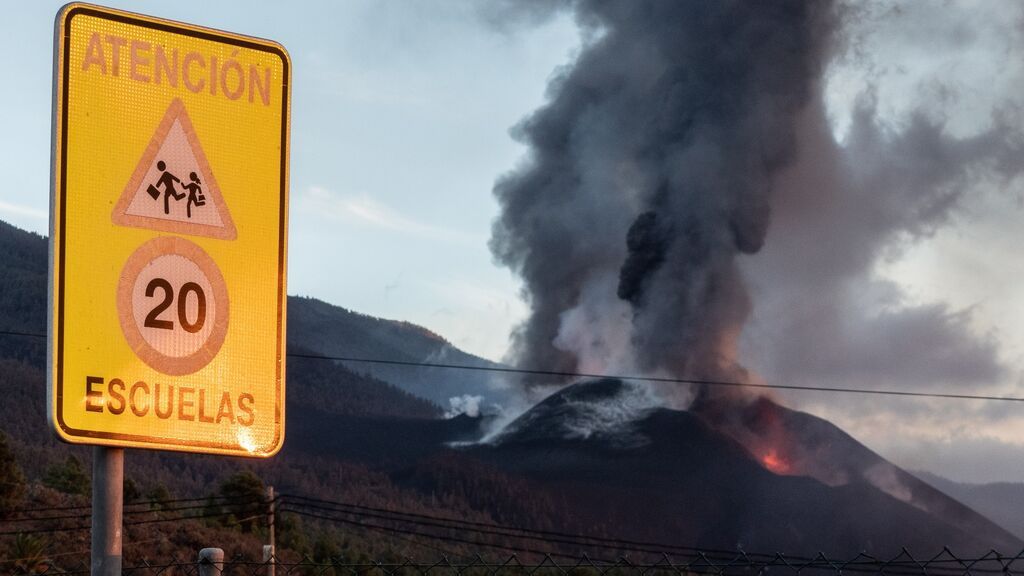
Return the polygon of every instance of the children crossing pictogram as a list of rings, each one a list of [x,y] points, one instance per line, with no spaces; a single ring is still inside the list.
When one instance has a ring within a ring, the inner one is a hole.
[[[204,236],[230,240],[236,238],[237,232],[190,119],[181,101],[175,98],[171,103],[115,207],[112,217],[115,224],[190,235]]]
[[[205,205],[205,197],[202,192],[199,179],[195,172],[190,172],[190,183],[185,185],[184,188],[189,191],[186,205],[186,209],[188,217],[191,218],[191,209],[192,205],[200,207]]]
[[[164,206],[164,215],[170,215],[170,198],[179,201],[187,196],[186,209],[187,218],[192,219],[192,206],[200,207],[206,204],[198,176],[194,171],[189,174],[190,182],[181,186],[189,192],[186,194],[177,192],[174,186],[174,182],[182,183],[179,178],[167,170],[165,162],[157,161],[157,168],[161,173],[156,185],[150,184],[147,189],[148,194],[155,200],[159,200],[161,193],[159,188],[163,186]]]

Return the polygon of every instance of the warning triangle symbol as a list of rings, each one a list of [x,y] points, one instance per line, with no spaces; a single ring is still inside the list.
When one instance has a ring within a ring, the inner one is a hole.
[[[190,119],[180,99],[173,99],[114,208],[111,220],[118,225],[144,228],[187,235],[195,235],[231,240],[237,237],[236,229]]]

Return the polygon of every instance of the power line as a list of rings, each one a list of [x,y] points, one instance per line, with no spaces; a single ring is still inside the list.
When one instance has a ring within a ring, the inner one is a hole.
[[[918,392],[887,389],[870,389],[843,387],[808,386],[756,383],[735,381],[614,374],[504,367],[498,366],[476,366],[472,365],[357,357],[349,356],[319,355],[300,353],[287,353],[286,357],[357,363],[485,372],[539,376],[598,379],[606,378],[632,381],[724,387],[818,392],[956,400],[1024,402],[1024,397],[943,393],[939,392]],[[0,331],[0,335],[8,335],[47,338],[45,334],[39,334],[5,331]]]
[[[0,330],[0,335],[6,335],[24,337],[45,338],[49,337],[45,334],[33,333],[14,331]]]
[[[282,502],[280,511],[390,534],[394,538],[429,548],[451,556],[465,556],[460,554],[414,540],[410,536],[521,553],[579,559],[581,554],[569,554],[530,547],[488,542],[461,535],[468,533],[479,536],[498,536],[511,539],[538,540],[554,544],[566,544],[579,547],[588,545],[584,540],[605,543],[605,548],[656,554],[668,559],[670,550],[686,558],[712,562],[722,561],[732,563],[740,560],[757,564],[774,565],[779,561],[789,565],[794,562],[802,567],[832,566],[826,559],[692,548],[661,543],[641,542],[473,521],[377,508],[302,496],[284,494],[274,500]],[[249,498],[240,510],[123,522],[127,526],[226,516],[239,512],[244,513],[265,504],[265,500]],[[851,572],[862,572],[879,563],[878,559],[866,559],[862,561],[843,562],[843,570]],[[80,531],[90,526],[75,526],[63,528],[49,528],[0,533],[4,535]],[[392,522],[410,524],[415,528],[403,528],[339,517],[337,513]],[[883,562],[890,569],[913,568],[917,563],[903,563],[895,560]],[[426,526],[449,531],[456,531],[456,535],[425,531]],[[929,565],[961,561],[954,559],[942,560],[937,557],[929,560]],[[335,514],[322,514],[301,508],[318,508]],[[997,570],[978,567],[974,571],[994,574]],[[201,505],[179,507],[172,511],[197,508]],[[938,566],[939,574],[949,569],[958,574],[955,569]],[[609,563],[608,559],[593,558],[598,562]],[[893,574],[912,574],[897,570]],[[361,510],[338,510],[337,507]],[[148,511],[134,511],[134,515]],[[228,501],[219,505],[231,505]],[[317,505],[324,504],[335,508]]]
[[[143,520],[139,520],[122,523],[126,526],[130,526],[146,524],[166,522],[208,518],[232,515],[237,512],[244,513],[258,512],[258,509],[250,509],[250,510],[214,512],[195,515],[189,515],[172,518],[160,518]],[[256,503],[262,504],[261,501]]]
[[[50,553],[43,554],[42,559],[47,560],[59,557],[90,554],[91,549],[87,549],[70,552]],[[128,547],[160,541],[166,540],[166,535],[161,537],[142,540],[130,540],[122,543],[122,547]],[[0,566],[9,563],[18,561],[35,559],[37,557],[24,557],[20,558],[14,558],[0,559]]]
[[[124,507],[162,505],[189,502],[216,500],[243,500],[238,497],[217,495],[203,497],[157,500],[140,500],[132,502],[125,502]],[[14,514],[22,514],[40,512],[50,512],[85,509],[90,509],[92,504],[82,504],[84,505],[64,506],[44,507],[10,510],[9,513]]]
[[[178,516],[170,518],[160,518],[130,521],[123,521],[122,526],[132,526],[145,524],[169,522],[198,519],[226,516],[233,515],[237,511],[221,511],[223,512],[202,513],[204,514]],[[72,526],[68,527],[58,527],[36,528],[25,530],[20,530],[4,531],[0,532],[0,536],[8,535],[29,534],[71,532],[87,530],[91,529],[91,523],[89,524]],[[242,512],[248,513],[256,510],[243,510]],[[261,505],[263,502],[256,501]]]
[[[380,532],[405,535],[414,535],[437,540],[497,549],[517,553],[537,554],[550,558],[585,558],[589,561],[612,565],[612,560],[589,556],[585,553],[570,554],[527,547],[485,542],[461,537],[367,523],[293,508],[286,504],[279,510],[331,522],[346,524]],[[707,549],[687,548],[688,552],[671,555],[665,551],[655,551],[649,552],[666,560],[670,558],[685,558],[699,562],[720,562],[729,565],[797,566],[801,569],[834,567],[832,561],[822,557],[807,557],[780,554],[750,553],[742,551],[714,551]],[[897,559],[883,561],[865,556],[863,560],[855,560],[842,563],[842,570],[848,572],[864,572],[875,573],[879,564],[885,565],[887,572],[897,575],[920,576],[919,562],[915,560],[901,561]],[[956,566],[937,566],[929,569],[932,573],[954,576],[962,575],[960,559],[941,560],[935,556],[928,564],[956,564]],[[971,572],[998,574],[1006,570],[973,566]],[[641,551],[622,547],[618,550]],[[522,536],[505,535],[511,538],[522,538]],[[620,562],[630,562],[623,557]],[[458,528],[448,527],[454,531]]]
[[[190,505],[177,507],[137,510],[123,510],[124,515],[133,515],[168,512],[172,512],[205,508],[209,506],[234,506],[241,505],[243,506],[258,502],[265,503],[265,501],[259,501],[251,499],[237,499],[219,502],[212,502],[208,501],[201,504]],[[58,516],[47,516],[4,519],[0,520],[0,524],[23,523],[69,519],[89,518],[92,513],[87,511],[78,514],[74,514]]]
[[[642,541],[539,529],[488,522],[462,520],[418,513],[397,511],[294,495],[285,494],[280,497],[288,504],[362,517],[444,529],[458,529],[489,535],[565,544],[577,546],[599,545],[614,549],[660,555],[668,553],[692,554],[698,553],[725,558],[735,557],[735,551],[683,546],[660,542]],[[746,556],[753,557],[762,556],[766,559],[773,556],[753,553]],[[806,557],[789,556],[793,560],[812,560]],[[438,524],[434,522],[446,523],[452,525]],[[310,504],[302,501],[317,503]],[[347,510],[338,508],[352,508]]]
[[[426,548],[439,553],[445,557],[456,557],[471,558],[470,556],[462,554],[417,540],[411,537],[390,533],[383,529],[375,527],[367,526],[365,527],[380,533],[388,534],[392,538],[418,546]]]
[[[299,500],[317,500],[303,497],[285,496],[286,502],[291,499],[292,505],[380,520],[390,520],[430,528],[453,529],[462,529],[485,535],[510,537],[538,541],[580,546],[597,543],[622,550],[662,554],[669,550],[693,552],[698,549],[658,543],[642,542],[543,530],[489,523],[459,520],[420,514],[392,511],[361,506],[319,501],[325,504],[355,508],[363,511],[340,510],[336,507],[330,507],[295,501]]]
[[[0,536],[8,535],[31,534],[67,532],[73,532],[91,529],[90,525],[79,525],[81,526],[63,527],[34,528],[32,529],[22,530],[4,531],[0,532]]]
[[[789,390],[878,395],[947,399],[1024,402],[1024,397],[978,395],[904,391],[880,389],[868,389],[837,387],[825,387],[753,383],[733,381],[661,377],[546,370],[490,366],[480,366],[440,363],[363,358],[356,357],[316,355],[297,353],[288,353],[287,357],[348,362],[477,371],[530,375],[601,379],[613,379],[659,383],[687,384],[713,386],[781,390]]]
[[[87,509],[91,508],[91,504],[87,504],[83,505],[50,507],[45,507],[25,509],[21,509],[11,510],[10,513],[15,514],[19,514],[39,512],[43,512],[60,511],[82,509]],[[129,504],[125,504],[127,507]]]
[[[281,496],[288,511],[298,513],[292,506],[301,506],[355,516],[408,524],[423,527],[430,527],[489,535],[565,544],[576,546],[599,545],[606,549],[653,554],[667,557],[671,554],[686,556],[700,555],[710,559],[727,561],[740,555],[747,559],[762,562],[770,562],[778,558],[779,554],[751,553],[709,548],[700,548],[657,542],[630,540],[531,528],[486,522],[469,521],[417,513],[397,511],[294,495],[285,494]],[[794,555],[785,555],[786,561],[803,562],[814,562],[816,558]],[[299,502],[301,500],[359,510],[364,510],[368,512],[335,509]],[[432,524],[429,520],[453,524],[451,526]],[[856,563],[850,563],[848,570],[857,571]],[[364,527],[376,526],[381,529],[391,530],[367,523]],[[340,518],[334,517],[338,521],[345,521]],[[376,515],[371,512],[381,513]]]
[[[515,547],[499,544],[492,544],[455,537],[429,533],[412,530],[408,530],[366,523],[348,519],[334,517],[307,511],[293,509],[283,505],[279,512],[288,512],[304,516],[371,529],[376,529],[399,534],[425,537],[437,540],[499,549],[516,553],[527,553],[572,558],[578,557],[569,555],[529,548]]]

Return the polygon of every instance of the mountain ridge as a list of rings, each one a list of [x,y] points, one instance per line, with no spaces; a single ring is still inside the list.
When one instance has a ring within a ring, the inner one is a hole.
[[[498,364],[460,350],[444,338],[427,328],[405,321],[380,318],[356,312],[310,297],[288,296],[288,352],[300,354],[420,363],[438,362],[489,368]],[[47,261],[48,255],[47,238],[0,221],[0,252],[5,273],[0,276],[0,330],[31,334],[46,334],[48,279]],[[494,386],[492,380],[482,373],[468,373],[438,368],[416,368],[383,364],[349,361],[340,363],[353,372],[368,375],[447,409],[449,397],[479,394],[486,402],[501,403],[507,399],[509,393]],[[11,356],[26,359],[39,367],[45,363],[45,340],[11,335],[0,335]]]
[[[1005,482],[975,483],[959,482],[925,471],[913,471],[914,475],[935,488],[983,514],[1008,530],[1019,538],[1024,539],[1024,482]]]
[[[847,482],[831,485],[811,476],[771,472],[750,448],[700,413],[640,404],[616,425],[580,434],[580,423],[592,422],[592,403],[629,404],[620,397],[635,393],[639,387],[608,378],[576,383],[552,395],[519,417],[490,445],[469,450],[497,466],[547,483],[583,515],[626,490],[631,496],[630,509],[610,513],[640,538],[655,539],[659,533],[684,534],[683,539],[704,547],[733,549],[742,544],[752,549],[801,550],[843,556],[864,552],[877,555],[897,554],[902,546],[918,551],[938,541],[959,551],[988,552],[988,548],[1019,549],[1022,541],[985,517],[931,488],[927,508],[910,498],[900,498],[871,483],[864,475],[849,475]],[[815,431],[830,440],[841,440],[845,433],[829,423],[830,429]],[[848,445],[840,445],[830,459],[861,456]],[[790,420],[805,414],[783,408],[778,417]],[[658,522],[638,511],[660,510]],[[862,464],[855,460],[849,467],[856,470]]]
[[[340,362],[355,371],[369,374],[394,384],[406,391],[446,407],[450,398],[468,395],[482,397],[485,404],[505,404],[510,396],[510,391],[500,387],[500,381],[487,372],[474,370],[468,371],[407,365],[439,363],[461,365],[476,368],[498,367],[498,364],[462,351],[429,329],[409,322],[380,318],[356,312],[309,297],[289,296],[289,347],[298,346],[326,356],[372,360],[368,363],[345,359]]]
[[[645,398],[602,411],[601,403],[620,395],[622,384],[607,379],[598,385],[567,387],[528,411],[492,443],[476,444],[486,419],[465,417],[438,419],[445,394],[490,389],[491,383],[478,380],[453,381],[448,371],[418,369],[420,378],[399,388],[364,366],[307,356],[351,356],[419,362],[448,354],[454,363],[473,360],[438,335],[409,323],[377,319],[309,298],[289,297],[290,310],[288,380],[289,428],[284,450],[274,460],[253,462],[229,458],[134,450],[126,470],[149,488],[156,484],[173,485],[178,493],[199,494],[240,466],[255,470],[280,489],[310,494],[344,494],[361,501],[403,502],[410,509],[429,510],[439,507],[477,518],[514,522],[593,535],[660,541],[715,548],[853,555],[863,550],[884,555],[894,543],[925,553],[950,544],[960,552],[1020,548],[1020,541],[983,522],[975,522],[973,534],[859,479],[836,487],[813,477],[775,474],[741,440],[717,430],[707,412],[703,414],[660,408]],[[40,479],[48,468],[70,454],[85,454],[85,448],[58,443],[45,422],[45,339],[6,336],[0,354],[0,391],[7,400],[0,407],[0,419],[30,477]],[[11,274],[0,273],[0,294],[18,294],[17,298],[0,298],[0,329],[37,333],[45,332],[46,240],[0,223],[0,272],[5,271],[9,254]],[[392,367],[392,378],[407,380],[407,367]],[[432,403],[408,391],[427,391],[440,401]],[[788,411],[777,410],[783,421],[795,419]],[[354,345],[336,353],[343,340]]]

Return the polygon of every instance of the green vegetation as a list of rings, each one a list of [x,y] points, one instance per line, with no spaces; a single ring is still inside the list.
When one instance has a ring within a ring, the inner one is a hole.
[[[86,496],[91,495],[91,485],[90,476],[86,472],[80,460],[74,455],[69,455],[63,463],[52,465],[47,471],[43,479],[43,485],[66,494]]]
[[[265,500],[266,490],[261,479],[250,471],[246,470],[234,474],[221,485],[219,492],[225,499],[224,510],[230,514],[226,520],[228,524],[237,524],[244,533],[253,532],[256,526],[265,521],[266,517],[266,506],[256,505],[252,503]]]
[[[49,561],[46,557],[47,544],[43,537],[30,534],[17,534],[10,549],[11,560],[4,567],[14,574],[43,574],[49,569]]]

